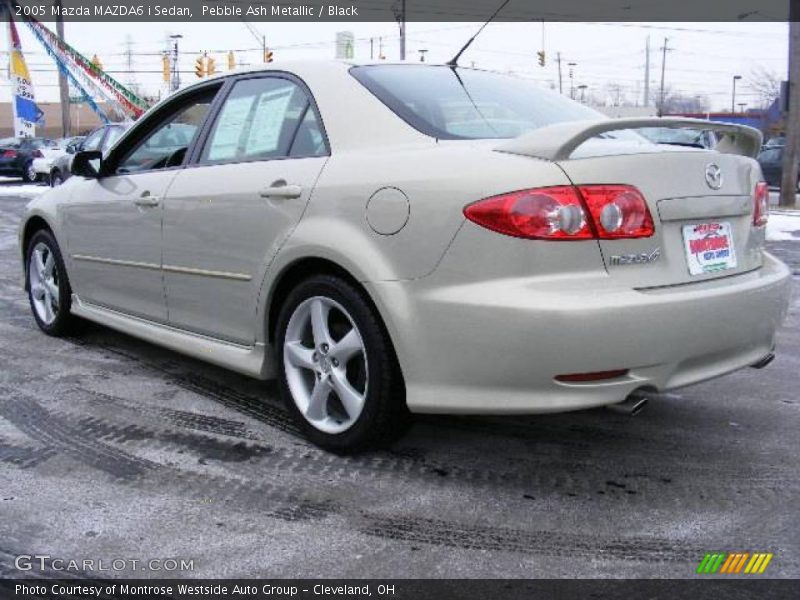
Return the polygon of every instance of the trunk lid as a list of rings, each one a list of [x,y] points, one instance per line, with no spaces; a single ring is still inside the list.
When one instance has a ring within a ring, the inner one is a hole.
[[[648,238],[598,241],[609,276],[624,284],[639,288],[674,285],[707,280],[751,271],[761,266],[765,229],[752,226],[754,187],[761,178],[759,165],[752,159],[744,156],[683,148],[655,146],[659,151],[628,153],[609,154],[605,151],[619,143],[605,140],[592,140],[566,160],[557,163],[574,184],[626,184],[636,186],[646,200],[655,225],[655,234]],[[714,181],[707,183],[706,169],[721,173],[721,186]]]

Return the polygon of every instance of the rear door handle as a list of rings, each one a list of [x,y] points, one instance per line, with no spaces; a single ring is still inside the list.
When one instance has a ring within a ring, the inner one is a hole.
[[[260,192],[260,196],[264,198],[279,198],[290,199],[299,198],[302,194],[302,186],[294,184],[286,184],[284,180],[274,182],[271,186],[262,189]]]
[[[150,207],[154,207],[159,205],[160,201],[160,197],[150,195],[149,192],[145,192],[138,198],[134,202],[137,206]]]

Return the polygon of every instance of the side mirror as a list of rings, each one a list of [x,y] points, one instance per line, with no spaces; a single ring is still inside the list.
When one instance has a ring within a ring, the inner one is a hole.
[[[66,153],[71,154],[75,154],[76,152],[76,146],[73,144],[69,144],[65,149]]]
[[[99,178],[102,164],[102,152],[95,150],[93,151],[80,151],[76,153],[72,161],[71,170],[72,175],[93,178]]]

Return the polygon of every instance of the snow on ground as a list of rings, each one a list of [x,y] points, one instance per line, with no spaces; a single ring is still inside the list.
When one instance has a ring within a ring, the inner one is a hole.
[[[768,240],[773,241],[800,241],[800,212],[796,213],[779,213],[773,211],[769,217],[766,234]]]
[[[39,184],[23,184],[19,178],[0,176],[0,195],[17,196],[24,196],[33,197],[39,195],[48,189],[47,186]]]

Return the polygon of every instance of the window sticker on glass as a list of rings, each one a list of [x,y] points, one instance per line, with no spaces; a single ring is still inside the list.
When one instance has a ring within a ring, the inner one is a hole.
[[[244,152],[249,156],[269,153],[277,151],[287,109],[295,89],[295,85],[290,85],[276,91],[263,93],[260,97],[256,107]]]
[[[225,104],[215,129],[213,139],[208,152],[208,160],[215,161],[236,158],[242,135],[248,123],[255,96],[246,96],[235,98],[229,98]]]

